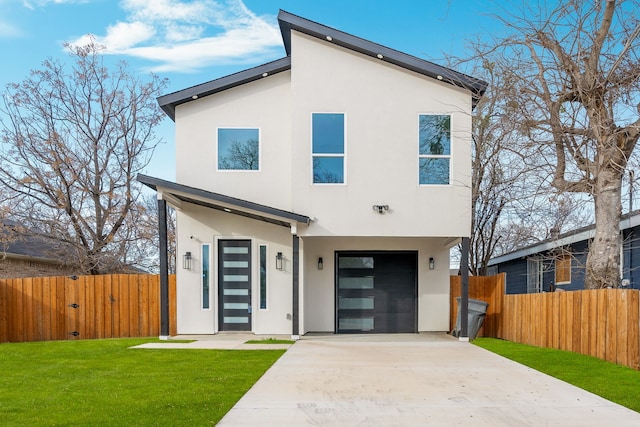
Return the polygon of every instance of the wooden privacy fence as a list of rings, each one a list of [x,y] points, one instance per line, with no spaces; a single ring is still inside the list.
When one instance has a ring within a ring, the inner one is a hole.
[[[0,279],[0,342],[18,342],[73,339],[87,339],[160,336],[160,294],[159,275],[123,275],[81,276],[75,279],[66,276],[11,279]],[[169,280],[170,333],[175,336],[176,330],[176,284],[175,275],[170,275]]]
[[[485,301],[489,304],[487,316],[478,336],[494,337],[531,345],[566,350],[591,356],[640,370],[640,291],[632,289],[606,289],[530,294],[504,294],[504,275],[486,277],[469,277],[469,297]],[[451,302],[457,308],[456,297],[460,295],[460,278],[451,277]],[[451,321],[455,324],[457,313],[452,311]]]
[[[483,301],[488,303],[487,312],[482,326],[478,332],[478,337],[498,337],[501,333],[502,321],[501,323],[505,280],[505,274],[495,276],[469,276],[469,298]],[[461,295],[461,276],[451,276],[450,281],[450,286],[451,296],[450,303],[451,307],[450,312],[450,332],[454,329],[457,320],[458,306],[456,298]]]

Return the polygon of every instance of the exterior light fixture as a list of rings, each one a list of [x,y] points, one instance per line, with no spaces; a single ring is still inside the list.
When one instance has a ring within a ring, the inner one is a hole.
[[[383,59],[385,57],[381,54],[377,54],[377,58],[379,59]]]
[[[317,263],[318,269],[318,270],[322,270],[323,268],[323,259],[324,258],[320,257],[318,259],[318,265]]]
[[[378,212],[379,214],[383,214],[387,211],[389,211],[389,205],[373,205],[372,208],[373,210]]]
[[[191,252],[187,251],[183,256],[183,269],[191,270],[191,263],[192,259]]]
[[[192,98],[194,100],[198,99],[198,95],[193,95]]]
[[[276,256],[276,263],[275,265],[277,270],[283,270],[283,260],[284,260],[282,252],[278,252]]]
[[[433,257],[430,257],[429,260],[429,269],[431,270],[435,269],[435,261]]]
[[[332,41],[333,40],[331,36],[326,36],[326,40],[328,41]]]

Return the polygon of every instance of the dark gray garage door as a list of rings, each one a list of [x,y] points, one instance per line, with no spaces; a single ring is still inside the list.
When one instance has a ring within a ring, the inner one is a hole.
[[[417,331],[417,252],[336,252],[336,329],[338,333],[405,333]]]

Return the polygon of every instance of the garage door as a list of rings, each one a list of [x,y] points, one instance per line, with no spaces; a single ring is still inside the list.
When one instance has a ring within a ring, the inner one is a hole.
[[[388,252],[336,252],[336,333],[400,333],[417,332],[417,252]]]

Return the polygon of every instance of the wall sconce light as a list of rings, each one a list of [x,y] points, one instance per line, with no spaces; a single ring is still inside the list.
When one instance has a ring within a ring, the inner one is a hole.
[[[431,270],[435,269],[435,261],[433,257],[430,257],[429,260],[429,269]]]
[[[283,256],[282,252],[278,252],[276,256],[276,269],[279,270],[283,270]]]
[[[183,256],[183,269],[191,270],[191,262],[192,258],[191,256],[191,252],[186,252]]]
[[[317,263],[318,269],[318,270],[322,270],[323,268],[323,259],[324,258],[320,257],[318,259],[318,265]]]

